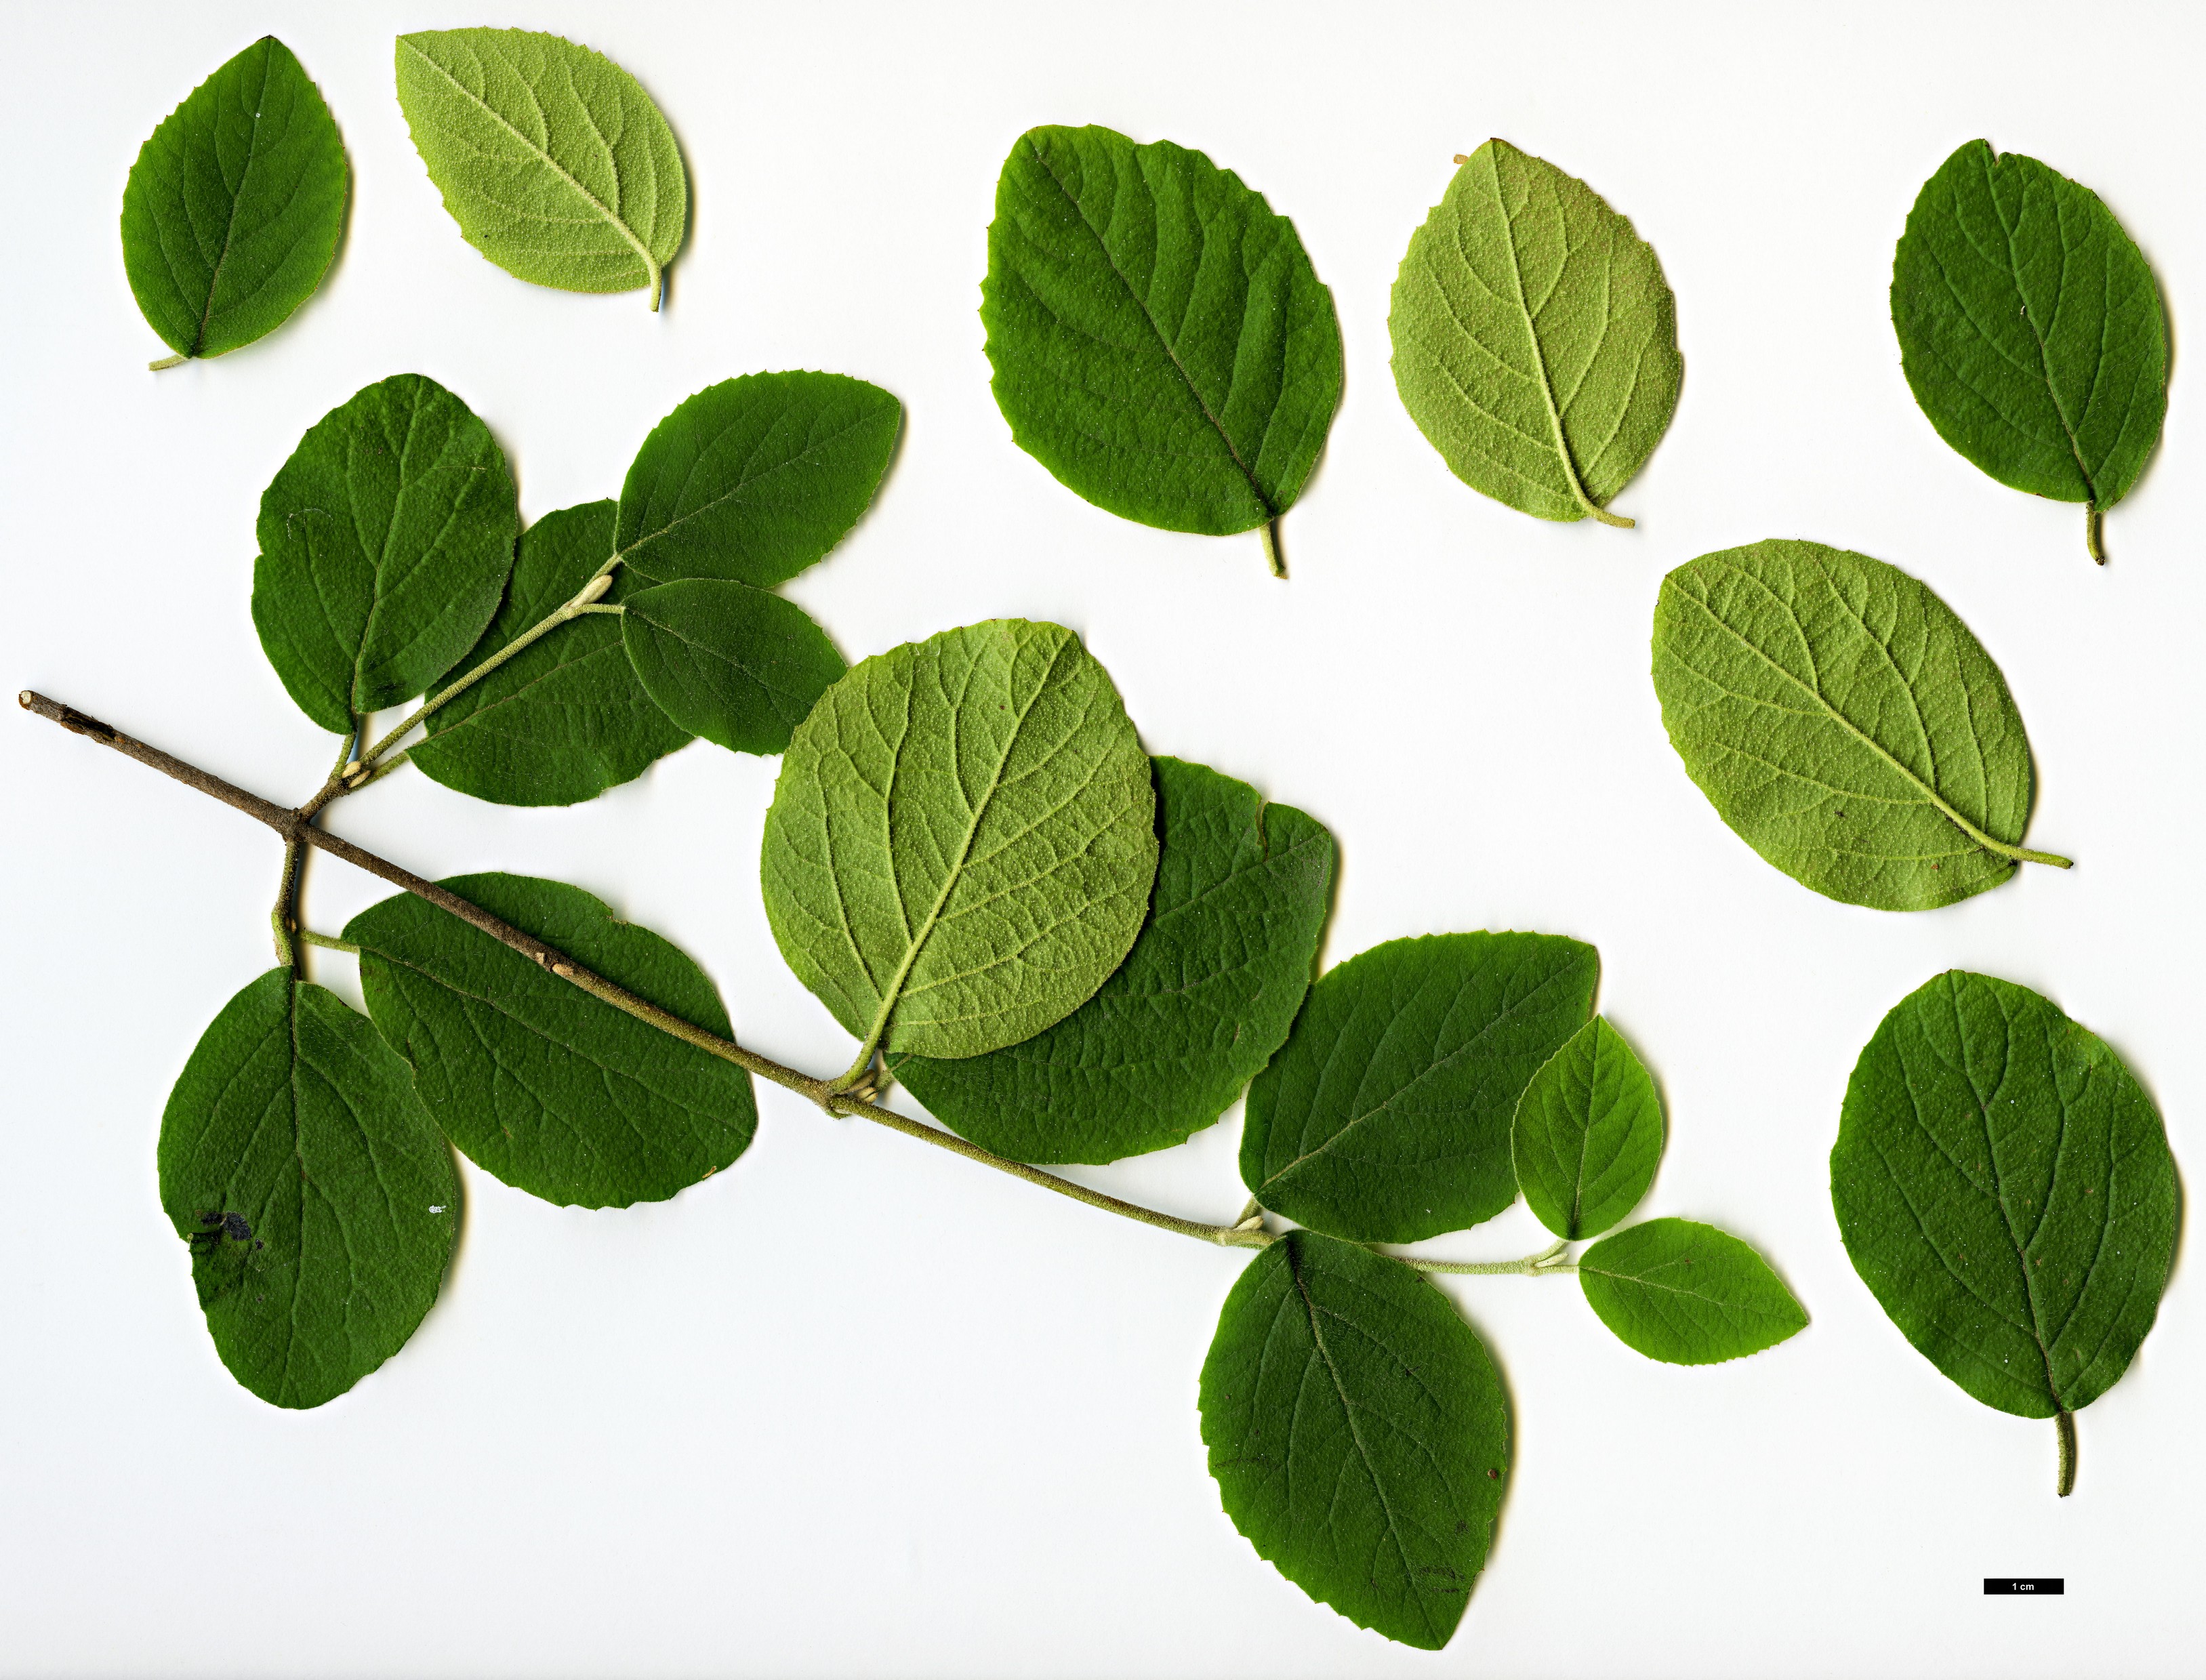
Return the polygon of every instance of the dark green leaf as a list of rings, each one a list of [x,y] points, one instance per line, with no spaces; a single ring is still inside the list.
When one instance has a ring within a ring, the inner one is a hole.
[[[343,1393],[402,1346],[436,1298],[459,1224],[461,1187],[450,1152],[424,1111],[404,1066],[366,1021],[322,987],[298,983],[289,968],[265,973],[235,996],[206,1031],[175,1086],[163,1118],[158,1153],[162,1207],[192,1249],[194,1280],[218,1354],[239,1382],[265,1402],[289,1408],[316,1407]]]
[[[1535,1075],[1516,1106],[1511,1138],[1517,1178],[1534,1213],[1554,1235],[1571,1241],[1594,1236],[1616,1224],[1638,1205],[1652,1183],[1665,1143],[1662,1109],[1653,1081],[1631,1046],[1606,1021],[1597,1016],[1580,1028]]]
[[[893,452],[903,414],[897,399],[866,381],[815,371],[756,373],[724,381],[686,399],[652,431],[632,463],[621,492],[616,541],[629,567],[651,582],[714,577],[769,588],[811,566],[842,539],[870,503]]]
[[[688,579],[642,590],[626,598],[620,623],[627,654],[647,693],[678,725],[731,750],[770,755],[786,750],[792,730],[847,667],[824,631],[799,606],[748,584],[712,579]]]
[[[1166,140],[1142,146],[1106,128],[1033,128],[1016,142],[999,175],[981,311],[997,400],[1017,442],[1075,493],[1116,515],[1166,529],[1225,534],[1267,524],[1294,503],[1311,472],[1341,396],[1344,355],[1331,294],[1318,279],[1291,223],[1231,172]]]
[[[732,1163],[749,1142],[756,1119],[748,1075],[740,1069],[602,1002],[452,915],[403,894],[373,906],[349,924],[343,937],[361,947],[361,983],[375,1025],[414,1068],[415,1083],[433,1117],[463,1153],[504,1182],[551,1201],[597,1208],[665,1199]],[[599,899],[564,884],[500,873],[451,878],[446,888],[570,956],[600,976],[720,1038],[732,1034],[712,984],[690,959],[656,933],[620,920]]]
[[[1595,948],[1567,938],[1519,932],[1477,932],[1392,940],[1333,968],[1314,986],[1284,1049],[1250,1087],[1240,1160],[1243,1179],[1264,1206],[1314,1229],[1360,1242],[1412,1242],[1477,1224],[1507,1207],[1517,1194],[1509,1136],[1517,1102],[1537,1070],[1590,1016],[1600,963]]]
[[[1678,1218],[1660,1218],[1627,1228],[1592,1245],[1576,1263],[1584,1296],[1603,1323],[1626,1345],[1654,1360],[1687,1365],[1715,1363],[1757,1353],[1796,1334],[1809,1321],[1798,1300],[1750,1245],[1712,1226]]]
[[[197,87],[148,137],[128,176],[122,215],[122,253],[131,289],[149,325],[180,358],[218,355],[253,342],[277,327],[314,291],[332,260],[343,225],[349,182],[349,163],[336,126],[319,91],[288,47],[270,35],[245,48]]]
[[[453,394],[425,376],[403,374],[367,386],[310,429],[262,496],[252,609],[263,647],[290,694],[313,720],[337,734],[350,732],[357,717],[418,695],[474,646],[495,614],[514,557],[517,521],[515,486],[502,452],[486,426]]]
[[[611,615],[583,615],[549,632],[431,715],[427,736],[408,756],[432,779],[473,796],[512,805],[567,805],[587,800],[635,776],[691,737],[655,705],[635,672],[623,644],[621,620]],[[434,693],[473,670],[573,599],[611,557],[615,503],[606,500],[550,513],[523,533],[507,598],[480,641],[429,688]],[[633,585],[617,568],[605,602],[618,605]]]
[[[2044,1417],[2087,1406],[2120,1378],[2153,1322],[2175,1251],[2179,1188],[2163,1127],[2150,1099],[2112,1049],[2034,991],[1958,969],[1933,979],[1893,1008],[1863,1051],[1850,1081],[1831,1163],[1833,1202],[1850,1258],[1881,1305],[1917,1349],[1963,1390],[1986,1404],[2021,1416]]]
[[[1298,809],[1265,802],[1254,788],[1194,764],[1155,759],[1160,853],[1150,913],[1127,959],[1081,1008],[1038,1036],[985,1055],[950,1061],[912,1055],[891,1059],[892,1070],[939,1120],[996,1153],[1028,1162],[1103,1162],[1172,1146],[1216,1120],[1284,1040],[1305,993],[1330,900],[1337,852],[1330,833]]]
[[[1478,1337],[1438,1291],[1400,1263],[1313,1233],[1293,1231],[1252,1260],[1228,1297],[1201,1376],[1201,1431],[1226,1512],[1258,1552],[1305,1592],[1363,1627],[1420,1648],[1440,1649],[1455,1630],[1489,1549],[1511,1458],[1509,1410],[1496,1370]]]

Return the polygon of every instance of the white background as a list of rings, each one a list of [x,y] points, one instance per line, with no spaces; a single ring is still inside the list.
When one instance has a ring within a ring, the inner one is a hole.
[[[2054,1429],[1976,1405],[1910,1349],[1851,1271],[1829,1211],[1826,1159],[1853,1057],[1891,1004],[1954,964],[2036,986],[2118,1047],[2157,1098],[2192,1186],[2206,1182],[2206,1071],[2192,958],[2205,928],[2198,372],[2179,354],[2163,447],[2089,563],[2080,510],[2001,488],[1944,447],[1909,397],[1887,314],[1891,249],[1920,182],[1965,140],[2031,153],[2099,190],[2153,261],[2179,337],[2206,289],[2197,13],[2145,6],[1142,5],[228,4],[9,5],[0,48],[0,154],[11,158],[0,404],[0,691],[34,686],[274,797],[310,792],[334,746],[288,703],[247,613],[258,496],[307,426],[364,384],[408,369],[438,378],[484,416],[514,462],[525,517],[615,492],[643,434],[683,396],[737,372],[820,366],[873,379],[909,406],[902,452],[861,528],[792,589],[852,657],[995,615],[1065,622],[1107,663],[1150,747],[1212,763],[1329,824],[1344,858],[1327,961],[1403,934],[1490,926],[1570,932],[1601,949],[1602,1004],[1662,1081],[1672,1141],[1646,1212],[1714,1220],[1771,1255],[1814,1319],[1778,1350],[1707,1370],[1649,1363],[1608,1337],[1567,1279],[1460,1278],[1447,1284],[1508,1375],[1517,1466],[1490,1564],[1444,1654],[1397,1648],[1303,1599],[1223,1517],[1196,1433],[1195,1371],[1241,1257],[1098,1214],[762,1087],[758,1141],[737,1166],[666,1204],[612,1213],[552,1208],[467,1168],[467,1229],[444,1297],[402,1355],[329,1407],[289,1415],[252,1399],[217,1363],[155,1191],[154,1141],[168,1087],[220,1003],[265,967],[277,846],[245,819],[12,708],[0,721],[6,919],[0,1171],[13,1258],[0,1273],[0,1671],[19,1675],[2166,1675],[2199,1673],[2206,1309],[2184,1266],[2129,1376],[2084,1415],[2078,1492],[2055,1501]],[[1285,524],[1291,581],[1268,578],[1257,541],[1152,532],[1087,506],[1014,446],[990,396],[976,307],[998,164],[1025,127],[1092,122],[1206,150],[1292,217],[1339,309],[1349,383],[1321,468]],[[1764,865],[1720,823],[1666,745],[1647,670],[1660,575],[1699,552],[1778,534],[1884,557],[1929,581],[1992,650],[2027,718],[2042,775],[2030,843],[2078,859],[1942,912],[1890,915],[1827,902]],[[1687,378],[1670,436],[1617,503],[1636,531],[1536,522],[1457,483],[1395,400],[1384,322],[1396,264],[1461,152],[1495,134],[1585,178],[1654,242],[1676,292]],[[681,136],[695,210],[666,312],[516,282],[462,243],[414,154],[391,91],[393,33],[481,22],[563,31],[641,77]],[[243,352],[155,375],[117,248],[122,183],[143,137],[203,75],[271,27],[296,51],[337,114],[355,176],[349,235],[324,288],[285,327]],[[746,1041],[806,1069],[839,1069],[850,1046],[775,956],[755,867],[776,765],[696,744],[590,806],[532,812],[479,805],[408,772],[337,808],[332,827],[429,875],[498,867],[572,879],[686,946],[717,979]],[[1191,1217],[1232,1217],[1238,1111],[1185,1149],[1080,1176]],[[308,879],[310,924],[331,931],[385,889],[328,860]],[[1432,1249],[1491,1259],[1541,1246],[1523,1207]],[[2063,1575],[2061,1600],[1984,1599],[1984,1575]],[[319,955],[318,977],[357,1001],[350,962]]]

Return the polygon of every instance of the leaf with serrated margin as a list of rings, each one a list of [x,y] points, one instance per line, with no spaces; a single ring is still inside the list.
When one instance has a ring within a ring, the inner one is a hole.
[[[1788,1338],[1807,1325],[1807,1316],[1790,1290],[1750,1245],[1711,1225],[1672,1218],[1647,1221],[1607,1236],[1584,1251],[1576,1264],[1583,1291],[1599,1319],[1627,1346],[1653,1360],[1686,1365],[1716,1363],[1755,1354]]]
[[[2033,793],[2032,760],[2022,720],[1999,669],[1961,620],[1920,581],[1880,560],[1810,541],[1774,539],[1702,556],[1670,573],[1660,590],[1653,636],[1653,674],[1666,730],[1684,766],[1726,823],[1767,861],[1815,891],[1842,902],[1893,911],[1938,908],[2002,884],[2021,860],[2066,867],[2066,860],[2021,848]]]
[[[238,1382],[263,1400],[288,1409],[317,1407],[343,1393],[402,1346],[437,1297],[459,1224],[461,1189],[451,1153],[417,1098],[406,1068],[364,1019],[322,987],[299,982],[289,968],[271,969],[235,995],[206,1031],[174,1087],[162,1123],[158,1160],[162,1206],[177,1233],[191,1244],[194,1282],[218,1354]]]
[[[1578,1029],[1535,1074],[1515,1107],[1511,1152],[1517,1180],[1535,1215],[1557,1236],[1573,1241],[1599,1235],[1620,1221],[1643,1199],[1654,1177],[1664,1146],[1664,1119],[1654,1083],[1632,1048],[1604,1019],[1597,1016]]]
[[[216,70],[161,122],[142,147],[127,178],[121,224],[126,274],[146,320],[180,358],[218,356],[272,332],[316,289],[333,259],[344,223],[349,186],[349,163],[336,125],[320,93],[287,46],[269,35],[253,43]]]
[[[1200,1379],[1201,1431],[1227,1514],[1255,1549],[1304,1592],[1361,1626],[1420,1648],[1440,1649],[1454,1632],[1489,1550],[1511,1459],[1510,1418],[1499,1378],[1482,1341],[1440,1293],[1401,1263],[1312,1232],[1293,1231],[1266,1248],[1248,1266],[1227,1298]]]
[[[1106,672],[1064,628],[1000,619],[950,631],[863,661],[831,688],[793,735],[766,822],[761,873],[767,920],[790,968],[865,1048],[949,1057],[976,1055],[1034,1036],[1082,1004],[1124,961],[1145,916],[1158,857],[1150,766]]]
[[[1600,961],[1594,947],[1559,935],[1483,932],[1399,939],[1375,947],[1326,973],[1313,986],[1285,1046],[1250,1087],[1240,1159],[1243,1180],[1263,1206],[1309,1227],[1358,1242],[1412,1242],[1476,1224],[1509,1206],[1518,1191],[1511,1157],[1511,1124],[1519,1099],[1538,1069],[1591,1016]]]
[[[1497,139],[1463,160],[1445,195],[1412,238],[1392,290],[1389,322],[1396,388],[1412,418],[1459,480],[1509,506],[1545,519],[1632,525],[1606,509],[1643,467],[1669,426],[1683,380],[1673,298],[1654,250],[1583,182]]]
[[[731,1164],[748,1146],[756,1123],[748,1073],[599,1000],[455,916],[405,894],[373,906],[349,923],[343,938],[361,947],[361,986],[376,1027],[408,1063],[427,1108],[462,1153],[503,1182],[555,1203],[595,1208],[663,1200]],[[622,920],[591,894],[558,882],[498,873],[451,878],[443,886],[561,950],[602,977],[719,1038],[733,1036],[713,985],[692,960],[657,934]]]
[[[623,643],[635,674],[652,699],[678,725],[730,750],[769,755],[786,750],[792,730],[847,667],[824,630],[802,609],[777,595],[748,584],[714,579],[687,579],[635,592],[625,599],[620,622]]]
[[[518,519],[515,486],[503,453],[486,425],[454,394],[424,375],[400,374],[365,388],[311,427],[262,496],[251,611],[264,649],[292,698],[313,720],[338,735],[351,731],[358,717],[418,695],[474,644],[496,613],[514,557]]]
[[[891,1069],[938,1119],[994,1153],[1028,1162],[1102,1162],[1171,1147],[1217,1120],[1284,1040],[1308,987],[1332,892],[1338,850],[1328,831],[1298,809],[1265,801],[1254,788],[1197,765],[1165,757],[1154,759],[1160,852],[1150,912],[1128,957],[1087,1003],[1042,1034],[985,1055],[951,1060],[915,1056],[891,1057]]]

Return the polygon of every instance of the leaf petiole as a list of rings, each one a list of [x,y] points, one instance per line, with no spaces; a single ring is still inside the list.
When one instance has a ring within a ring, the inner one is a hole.
[[[2102,567],[2108,563],[2103,548],[2102,532],[2103,510],[2095,502],[2086,503],[2086,533],[2087,551],[2093,560]]]
[[[2055,1413],[2059,1455],[2057,1479],[2057,1495],[2066,1498],[2072,1492],[2077,1469],[2077,1435],[2073,1411],[2063,1409]]]
[[[301,929],[296,936],[302,943],[314,947],[331,950],[357,956],[361,949],[359,945],[337,938]]]

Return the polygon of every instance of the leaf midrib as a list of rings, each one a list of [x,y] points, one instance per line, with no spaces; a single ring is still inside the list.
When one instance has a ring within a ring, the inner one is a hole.
[[[197,357],[202,354],[223,270],[231,251],[241,203],[254,168],[260,159],[260,132],[272,50],[263,50],[260,86],[256,92],[247,164],[241,175],[237,191],[231,195],[222,249],[209,274],[207,294],[188,355]],[[272,47],[273,37],[263,38],[266,46]]]
[[[2098,491],[2095,479],[2084,459],[2078,436],[2052,376],[2045,339],[2030,309],[2029,297],[2024,290],[2014,248],[2015,229],[2010,227],[2000,200],[1994,174],[1998,160],[1988,144],[1980,142],[1986,188],[2006,245],[2009,274],[2020,302],[2022,318],[2029,327],[2038,354],[2040,374],[2086,490],[2089,506],[2098,506]],[[2052,198],[2057,232],[2060,213],[2057,189]],[[2064,279],[2067,265],[2067,248],[2064,239],[2061,249]]]

